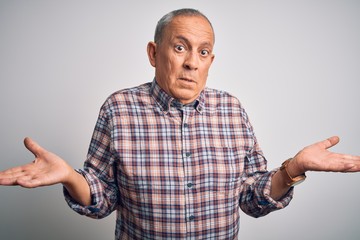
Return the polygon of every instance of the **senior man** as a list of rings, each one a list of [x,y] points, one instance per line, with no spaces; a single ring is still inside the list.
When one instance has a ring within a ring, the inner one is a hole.
[[[140,86],[115,92],[105,102],[100,111],[83,169],[75,170],[58,156],[44,149],[28,137],[24,144],[36,157],[32,163],[0,172],[0,185],[19,185],[30,188],[61,183],[64,187],[65,198],[71,208],[81,214],[96,218],[102,218],[117,210],[115,239],[237,239],[239,228],[239,209],[252,216],[259,217],[287,206],[293,196],[293,186],[305,180],[307,171],[360,172],[360,157],[334,153],[326,150],[339,142],[339,137],[333,137],[306,147],[295,156],[284,162],[281,167],[268,172],[267,164],[246,113],[237,98],[223,91],[207,88],[206,83],[209,69],[214,59],[213,49],[215,40],[214,30],[208,18],[196,9],[179,9],[166,14],[157,24],[154,41],[148,43],[147,52],[150,63],[155,69],[154,80]]]

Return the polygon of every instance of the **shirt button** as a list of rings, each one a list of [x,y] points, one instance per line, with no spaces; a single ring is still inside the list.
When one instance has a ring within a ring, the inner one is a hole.
[[[192,215],[190,216],[189,216],[188,220],[190,221],[194,221],[195,217],[196,216]]]
[[[191,155],[191,153],[190,152],[186,152],[186,157],[190,157]]]
[[[190,188],[191,188],[195,185],[193,183],[189,182],[188,184],[187,182],[187,187]]]
[[[183,128],[188,128],[188,124],[186,123],[185,122],[183,126],[185,127]]]

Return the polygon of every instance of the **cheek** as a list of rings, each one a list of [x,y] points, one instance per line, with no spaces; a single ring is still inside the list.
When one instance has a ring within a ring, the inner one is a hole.
[[[171,69],[175,74],[178,71],[182,71],[183,64],[181,63],[183,63],[183,59],[182,58],[177,56],[174,56],[167,59],[167,64],[169,65],[169,69]]]
[[[168,76],[169,76],[175,72],[177,68],[177,63],[176,59],[167,56],[162,58],[161,57],[160,65],[158,65],[161,70],[162,73]]]
[[[207,63],[202,70],[200,74],[201,74],[201,77],[205,83],[206,79],[207,80],[208,75],[211,64],[212,63]]]

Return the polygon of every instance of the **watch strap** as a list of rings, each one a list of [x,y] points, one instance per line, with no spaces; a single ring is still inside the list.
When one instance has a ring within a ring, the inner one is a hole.
[[[288,169],[287,170],[288,165],[292,159],[293,158],[290,158],[283,162],[280,168],[280,171],[282,171],[286,173],[284,174],[287,178],[286,185],[291,187],[296,185],[302,182],[306,179],[306,175],[304,174],[298,175],[300,176],[293,177],[289,174]]]

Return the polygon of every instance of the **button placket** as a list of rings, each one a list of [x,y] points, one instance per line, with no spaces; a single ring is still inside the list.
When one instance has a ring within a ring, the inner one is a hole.
[[[189,108],[184,108],[180,111],[182,111],[182,138],[183,154],[184,174],[185,196],[186,206],[185,204],[186,214],[186,222],[189,223],[188,228],[189,230],[193,228],[192,224],[195,219],[194,208],[194,198],[192,189],[194,188],[191,163],[192,159],[191,143],[190,132],[190,126],[188,122],[189,117],[194,109],[190,110]]]

